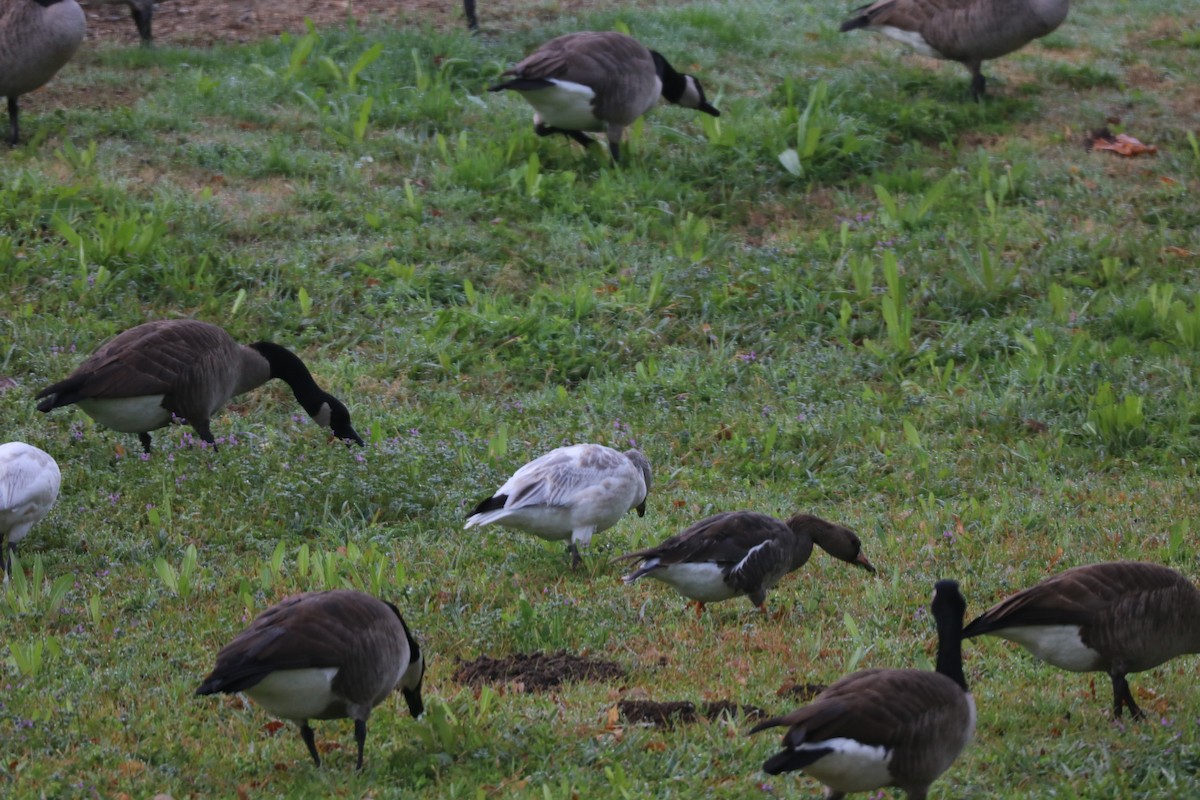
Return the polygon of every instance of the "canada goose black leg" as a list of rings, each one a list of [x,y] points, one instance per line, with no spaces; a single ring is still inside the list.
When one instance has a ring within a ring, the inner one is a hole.
[[[570,561],[571,569],[578,569],[582,563],[582,559],[577,546],[573,540],[568,544],[567,551]]]
[[[152,25],[153,5],[148,3],[144,10],[140,9],[136,6],[131,6],[131,13],[141,39],[142,46],[147,47],[153,47],[152,34]]]
[[[191,424],[199,435],[202,441],[209,445],[216,452],[218,448],[208,420],[199,420]]]
[[[300,734],[305,744],[317,767],[320,767],[321,763],[320,758],[315,743],[314,733],[307,721],[300,722]]]
[[[978,103],[984,99],[986,86],[986,79],[980,71],[974,70],[970,86],[970,93],[973,100]]]
[[[609,138],[609,149],[614,163],[619,164],[620,162],[620,144],[618,140]]]
[[[15,147],[19,141],[18,104],[16,95],[7,97],[7,104],[10,126],[10,135],[7,141],[9,145]]]
[[[11,541],[5,541],[3,547],[0,547],[0,572],[4,573],[6,580],[11,572],[13,555],[15,554],[15,543]]]
[[[476,13],[476,4],[475,0],[464,0],[463,4],[464,12],[469,30],[474,32],[478,31],[478,21]]]
[[[1128,708],[1132,719],[1139,720],[1144,718],[1144,713],[1136,703],[1133,697],[1125,675],[1112,671],[1111,675],[1113,687],[1114,719],[1120,719],[1123,705]]]
[[[356,719],[354,723],[354,732],[357,745],[357,760],[356,769],[361,770],[363,766],[363,753],[367,732],[367,725],[365,720]]]
[[[148,432],[139,432],[138,435],[139,440],[143,447],[143,451],[148,455],[151,451],[151,445],[152,441],[151,436]]]

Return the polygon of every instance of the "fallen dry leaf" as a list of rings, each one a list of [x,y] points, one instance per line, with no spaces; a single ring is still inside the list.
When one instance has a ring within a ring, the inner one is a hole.
[[[1129,157],[1146,154],[1153,155],[1157,154],[1157,147],[1153,145],[1146,145],[1135,138],[1122,133],[1114,135],[1106,127],[1094,131],[1085,138],[1085,149],[1090,150],[1103,150],[1110,151],[1122,156]]]

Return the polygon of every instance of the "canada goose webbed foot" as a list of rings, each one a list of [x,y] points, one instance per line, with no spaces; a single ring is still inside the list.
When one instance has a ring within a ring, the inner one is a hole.
[[[143,452],[147,454],[151,454],[152,444],[152,440],[151,435],[147,432],[139,432],[138,435],[139,440],[143,448]]]

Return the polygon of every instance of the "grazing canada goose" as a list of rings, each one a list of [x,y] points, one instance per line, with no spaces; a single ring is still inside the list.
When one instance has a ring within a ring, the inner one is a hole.
[[[362,768],[368,716],[394,689],[400,689],[414,718],[424,713],[421,692],[425,666],[421,651],[395,606],[358,591],[336,590],[293,596],[266,610],[218,653],[216,667],[196,690],[197,695],[244,692],[272,715],[297,722],[303,740],[318,768],[320,761],[309,719],[354,719],[358,769]]]
[[[151,448],[150,432],[168,425],[174,416],[187,421],[204,441],[216,447],[209,420],[232,398],[278,377],[292,388],[295,398],[316,423],[331,429],[337,438],[364,444],[352,426],[346,406],[318,386],[300,358],[285,348],[267,341],[241,346],[222,327],[195,320],[160,320],[142,324],[123,332],[97,349],[67,378],[49,386],[37,394],[39,412],[75,404],[96,421],[118,432],[137,433],[146,453]]]
[[[651,486],[651,467],[641,451],[631,449],[623,453],[598,444],[579,444],[556,449],[522,466],[492,496],[481,501],[470,513],[464,528],[495,524],[524,531],[549,541],[569,539],[568,550],[574,567],[581,562],[578,546],[587,546],[594,534],[613,526],[629,510],[636,508],[639,516],[644,516],[648,492]]]
[[[18,98],[44,85],[73,57],[85,35],[86,23],[83,11],[75,0],[7,0],[0,7],[0,95],[6,96],[10,128],[9,144],[15,146],[19,141],[19,119]]]
[[[61,484],[60,470],[52,457],[37,447],[20,442],[10,442],[0,445],[0,569],[7,577],[16,543],[28,534],[33,525],[45,517],[56,502]]]
[[[1200,590],[1178,572],[1156,564],[1124,561],[1078,566],[1053,576],[998,603],[970,623],[964,631],[964,639],[989,633],[1018,643],[1040,659],[1062,669],[1076,672],[1107,671],[1112,681],[1114,718],[1120,718],[1124,705],[1135,719],[1144,716],[1131,694],[1126,675],[1151,669],[1183,654],[1200,653]]]
[[[138,31],[142,44],[147,46],[152,44],[152,22],[155,0],[92,0],[104,4],[122,4],[128,6]]]
[[[961,657],[962,623],[966,605],[956,582],[944,579],[936,584],[931,609],[938,628],[939,639],[936,672],[911,669],[867,669],[842,678],[823,691],[811,704],[791,714],[763,722],[752,729],[751,734],[771,727],[788,727],[782,743],[784,749],[766,761],[762,768],[769,774],[800,770],[827,785],[827,800],[838,800],[851,792],[866,792],[892,785],[903,789],[910,800],[924,800],[932,782],[950,767],[972,737],[976,720],[975,704],[966,684]]]
[[[961,62],[972,73],[971,92],[976,101],[984,94],[986,81],[981,71],[981,62],[1004,56],[1053,31],[1063,22],[1068,13],[1069,0],[880,0],[854,10],[853,15],[841,25],[841,32],[862,28],[880,32],[909,46],[926,55]]]
[[[719,513],[700,521],[658,545],[621,556],[614,560],[637,560],[640,566],[622,579],[627,585],[645,576],[666,582],[682,594],[698,603],[698,614],[705,604],[744,595],[765,613],[765,594],[784,576],[807,563],[815,544],[836,558],[874,572],[874,568],[862,552],[859,537],[849,529],[808,514],[795,514],[786,523],[771,516],[749,511]]]
[[[619,161],[620,141],[626,128],[655,105],[661,96],[675,104],[719,117],[720,112],[707,101],[699,81],[693,77],[676,72],[658,52],[650,50],[631,37],[617,32],[579,32],[553,39],[503,74],[515,76],[510,80],[490,87],[489,91],[513,90],[519,92],[535,109],[535,131],[540,137],[560,132],[587,146],[593,141],[583,131],[601,131],[606,133],[613,161]]]

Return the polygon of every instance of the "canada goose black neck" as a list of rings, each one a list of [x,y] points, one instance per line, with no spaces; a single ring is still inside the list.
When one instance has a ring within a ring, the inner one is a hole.
[[[262,355],[269,365],[271,379],[281,379],[290,386],[297,401],[315,422],[331,429],[338,438],[353,441],[360,445],[365,444],[351,425],[348,409],[337,399],[320,388],[301,359],[289,350],[271,342],[260,341],[249,346]]]
[[[958,583],[952,580],[941,580],[935,586],[931,609],[937,625],[939,639],[936,671],[955,681],[965,692],[969,691],[966,683],[962,662],[963,617],[965,610],[965,602],[960,592]]]
[[[421,693],[425,668],[424,657],[419,645],[402,616],[399,610],[393,603],[386,603],[396,615],[400,622],[407,640],[409,651],[409,668],[401,679],[401,690],[411,714],[415,718],[419,717],[424,711],[423,699]],[[412,675],[415,671],[415,681]]]
[[[672,103],[678,103],[686,89],[686,79],[684,75],[676,71],[658,51],[652,50],[650,52],[655,64],[656,72],[662,83],[662,96]]]

